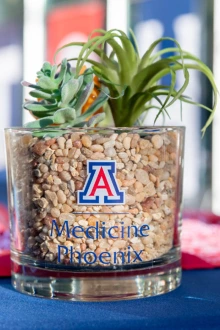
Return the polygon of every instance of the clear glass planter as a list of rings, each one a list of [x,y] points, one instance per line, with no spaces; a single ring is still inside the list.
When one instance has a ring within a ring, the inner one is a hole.
[[[156,295],[171,291],[180,285],[181,277],[180,242],[184,133],[184,127],[139,127],[135,128],[99,128],[87,129],[81,128],[63,129],[56,137],[56,130],[41,129],[40,134],[36,129],[14,128],[5,130],[8,177],[9,206],[11,223],[11,242],[12,282],[15,288],[24,293],[43,297],[60,299],[90,301],[130,299]]]

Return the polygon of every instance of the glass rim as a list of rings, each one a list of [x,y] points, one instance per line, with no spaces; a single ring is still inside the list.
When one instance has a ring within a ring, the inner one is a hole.
[[[49,132],[58,130],[64,132],[69,131],[76,132],[82,131],[80,132],[89,131],[113,131],[111,132],[119,131],[123,131],[121,132],[127,131],[131,131],[129,132],[135,131],[139,131],[143,132],[146,130],[148,130],[152,132],[159,131],[165,131],[180,130],[185,131],[187,127],[183,126],[154,126],[150,125],[152,126],[143,126],[123,127],[68,127],[64,128],[54,127],[36,128],[18,127],[14,127],[4,128],[4,131],[17,131],[26,132],[24,131],[31,132],[42,131]]]

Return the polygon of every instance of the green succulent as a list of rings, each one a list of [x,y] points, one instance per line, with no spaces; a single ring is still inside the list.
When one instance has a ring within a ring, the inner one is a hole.
[[[59,67],[46,62],[37,74],[38,82],[34,85],[23,82],[23,85],[33,88],[30,94],[37,101],[29,101],[24,104],[24,108],[31,111],[33,115],[39,119],[26,125],[35,128],[50,127],[55,124],[61,128],[66,127],[80,127],[94,125],[104,119],[105,114],[94,115],[99,108],[104,106],[106,114],[105,124],[109,126],[113,122],[116,127],[129,127],[142,124],[141,120],[152,108],[157,110],[156,121],[160,115],[169,115],[167,110],[176,100],[196,105],[209,111],[210,115],[203,129],[203,133],[211,123],[216,109],[218,92],[211,70],[198,58],[182,49],[176,40],[171,38],[161,38],[155,41],[146,51],[142,58],[139,54],[134,35],[131,31],[131,39],[123,32],[119,30],[95,30],[86,43],[80,42],[72,42],[61,47],[57,52],[67,47],[81,46],[81,50],[77,58],[64,59]],[[193,101],[184,94],[189,82],[191,69],[199,71],[207,77],[213,88],[214,100],[213,109]],[[94,87],[93,77],[95,73],[101,83],[101,91],[98,97],[86,112],[82,114],[82,107],[87,101]],[[154,53],[156,46],[163,40],[172,40],[177,47],[163,49]],[[176,90],[176,73],[182,71],[184,78],[184,84]],[[170,85],[161,85],[161,78],[170,75]],[[90,63],[91,67],[85,71],[83,75],[79,74],[86,63]],[[113,50],[108,56],[105,51],[106,44]],[[76,61],[75,70],[69,65],[70,61]],[[92,52],[98,56],[98,60],[91,59]],[[89,116],[93,116],[91,120],[87,121]],[[151,102],[156,99],[157,104]]]
[[[61,63],[59,72],[56,65],[52,66],[49,62],[44,62],[42,69],[37,74],[37,80],[36,84],[33,84],[23,81],[22,85],[32,88],[29,94],[37,100],[24,102],[24,108],[30,111],[37,120],[31,122],[24,125],[28,128],[41,128],[50,127],[56,125],[60,128],[72,127],[93,126],[105,118],[104,112],[94,116],[95,112],[105,104],[108,98],[109,91],[106,86],[102,86],[101,90],[98,96],[87,110],[82,114],[82,109],[91,94],[94,87],[94,74],[91,68],[85,70],[85,72],[81,75],[76,75],[75,71],[65,58]],[[87,119],[92,116],[93,116],[90,120]]]

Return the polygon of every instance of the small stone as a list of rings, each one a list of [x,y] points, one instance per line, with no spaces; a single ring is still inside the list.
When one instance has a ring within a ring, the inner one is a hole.
[[[131,144],[131,138],[127,136],[127,137],[124,138],[123,143],[124,148],[128,150],[129,148],[130,150]]]
[[[79,223],[79,225],[83,227],[87,227],[88,225],[88,221],[84,220],[80,220]]]
[[[78,140],[73,142],[73,147],[74,147],[78,149],[82,148],[82,144],[81,141]]]
[[[122,152],[118,153],[118,156],[122,159],[124,159],[128,158],[128,154],[125,152]]]
[[[61,211],[64,213],[69,213],[73,211],[73,210],[69,205],[65,204],[63,204],[61,208]]]
[[[126,203],[127,205],[131,205],[135,204],[135,196],[128,194],[126,194]]]
[[[54,184],[54,185],[51,186],[51,191],[56,192],[59,190],[59,186]]]
[[[55,151],[55,155],[58,156],[63,156],[63,152],[62,149],[58,149]]]
[[[136,164],[140,162],[141,159],[141,155],[140,154],[136,154],[132,157],[131,158]]]
[[[154,176],[151,172],[149,175],[150,182],[151,180],[154,184],[157,180],[156,176]]]
[[[65,148],[65,144],[66,140],[64,137],[58,137],[57,140],[58,145],[60,149],[64,149]]]
[[[130,180],[122,180],[122,186],[125,187],[129,187],[133,185],[136,181],[136,179],[134,178]]]
[[[90,148],[92,144],[92,142],[90,136],[86,135],[83,135],[81,140],[83,145],[84,146],[88,148]]]
[[[103,144],[111,139],[103,137],[101,137],[99,138],[98,138],[95,140],[96,144]]]
[[[104,148],[106,149],[111,148],[115,146],[115,141],[114,140],[110,140],[104,143]]]
[[[138,141],[140,138],[140,137],[138,134],[134,134],[132,139],[131,142],[131,148],[136,148],[137,146]]]
[[[63,182],[56,176],[53,177],[54,181],[54,184],[57,185],[61,184]]]
[[[81,153],[87,157],[88,158],[90,158],[91,157],[93,153],[90,149],[84,147],[81,149]]]
[[[79,142],[80,138],[80,135],[77,133],[73,133],[72,132],[71,137],[72,142],[74,142],[78,140]]]
[[[117,240],[113,243],[113,247],[116,247],[120,249],[125,247],[126,245],[126,241],[124,240]]]
[[[76,192],[77,190],[81,190],[83,187],[83,182],[79,181],[76,181],[75,184],[75,188]]]
[[[70,139],[69,138],[66,142],[66,149],[68,149],[72,148],[72,140]]]
[[[52,150],[57,150],[58,148],[58,144],[56,143],[54,143],[51,147]]]
[[[105,151],[104,152],[107,157],[115,157],[116,156],[116,152],[114,148],[112,147],[105,149]]]
[[[158,221],[161,217],[163,215],[159,212],[157,213],[153,213],[152,216],[153,220],[154,220]]]
[[[46,139],[45,143],[48,147],[49,146],[53,145],[56,141],[56,139],[54,138],[52,138],[47,140]]]
[[[119,168],[119,170],[124,168],[125,167],[124,163],[117,163],[116,166],[118,170]]]
[[[112,212],[117,213],[124,212],[125,209],[123,205],[115,205],[117,206],[113,206],[111,209]]]
[[[99,247],[105,249],[109,249],[110,247],[110,246],[107,242],[103,240],[103,241],[100,242]]]
[[[121,149],[123,148],[123,144],[120,142],[116,141],[115,144],[116,148],[120,150]]]
[[[117,141],[122,142],[123,142],[124,138],[128,135],[127,134],[126,132],[122,133],[119,135],[118,134]]]
[[[35,200],[34,201],[35,205],[36,205],[41,208],[44,209],[48,206],[48,201],[44,198],[40,198]]]
[[[32,151],[36,154],[42,156],[45,152],[48,146],[46,145],[44,141],[40,141],[36,143],[33,147]]]
[[[59,173],[59,178],[60,176],[61,180],[66,181],[66,182],[71,180],[71,174],[70,173],[66,171],[63,171]]]
[[[134,186],[136,193],[144,192],[143,191],[143,184],[141,183],[142,182],[136,181],[134,185]]]
[[[96,145],[92,145],[90,148],[91,151],[94,152],[103,152],[104,150],[103,146],[102,145],[94,144]]]
[[[73,225],[75,221],[75,215],[70,213],[61,213],[59,219],[60,224],[63,225],[64,221],[68,221],[69,226],[70,225]]]
[[[40,178],[42,175],[41,171],[38,169],[34,169],[33,171],[33,175],[38,178]]]
[[[150,181],[149,181],[144,189],[145,192],[148,197],[153,196],[156,192],[154,185],[154,183]]]
[[[158,157],[157,157],[154,155],[149,155],[149,160],[153,162],[157,162],[158,161]]]
[[[149,183],[149,176],[147,172],[145,170],[141,169],[137,169],[135,173],[136,179],[140,182],[145,185],[148,183]]]
[[[62,190],[60,190],[57,192],[57,196],[59,203],[64,204],[66,201],[66,196]]]
[[[75,184],[74,180],[70,180],[69,184],[69,188],[72,194],[75,192]]]
[[[145,199],[146,195],[146,193],[144,192],[142,192],[135,195],[136,202],[140,202],[139,203],[143,201]]]
[[[34,195],[36,195],[36,197],[41,197],[43,193],[43,191],[41,185],[37,184],[33,184],[32,188],[33,190]]]
[[[140,139],[139,142],[140,149],[148,149],[152,147],[152,145],[149,140],[144,139]]]
[[[56,163],[61,164],[67,163],[71,160],[67,157],[57,157],[56,159]]]
[[[153,144],[155,149],[159,149],[161,148],[163,144],[163,140],[161,136],[159,135],[154,135],[151,140]]]
[[[75,153],[73,158],[76,159],[78,159],[81,154],[81,153],[80,149],[77,149]]]
[[[58,218],[60,215],[60,213],[59,209],[55,208],[52,208],[50,212],[52,217]]]
[[[103,153],[99,152],[96,152],[91,155],[91,159],[96,160],[102,159],[106,157],[105,156]]]
[[[45,196],[47,199],[48,200],[52,202],[55,207],[58,205],[58,201],[56,193],[49,190],[48,190],[46,191],[45,192]]]

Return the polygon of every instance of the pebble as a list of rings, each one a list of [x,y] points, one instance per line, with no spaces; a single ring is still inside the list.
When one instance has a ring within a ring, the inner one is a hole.
[[[139,142],[140,149],[147,149],[151,147],[152,146],[150,142],[148,140],[144,139],[140,139]]]
[[[128,150],[129,148],[130,150],[131,144],[131,138],[127,136],[126,136],[123,141],[123,144],[124,148]]]
[[[33,147],[32,151],[36,154],[42,156],[45,152],[48,147],[45,143],[44,141],[40,141],[36,143]]]
[[[73,133],[72,132],[71,137],[72,142],[76,142],[74,141],[80,140],[80,135],[77,133]]]
[[[90,156],[91,158],[91,159],[95,160],[104,159],[105,157],[106,156],[102,153],[100,152],[96,152],[94,153]]]
[[[149,183],[149,176],[147,172],[145,170],[141,169],[137,169],[135,172],[136,179],[140,182],[145,185]]]
[[[80,220],[79,223],[79,225],[83,227],[87,227],[88,225],[88,221],[84,220]]]
[[[161,136],[159,135],[154,135],[151,140],[153,144],[155,149],[159,149],[161,148],[163,144],[163,140]]]
[[[60,216],[60,211],[56,208],[52,208],[51,211],[51,216],[57,218]]]
[[[136,202],[135,197],[135,196],[128,194],[126,194],[126,203],[127,205],[131,205],[135,204],[135,200]]]
[[[73,144],[72,143],[72,139],[68,139],[66,142],[66,149],[68,149],[72,148]]]
[[[92,152],[101,152],[101,154],[104,150],[104,149],[102,145],[95,144],[91,146],[90,149]]]
[[[73,142],[73,147],[80,149],[82,148],[82,144],[81,141],[77,141],[79,140]]]
[[[83,135],[81,140],[83,145],[84,146],[88,148],[90,148],[92,144],[92,140],[91,140],[90,136],[86,135]]]
[[[117,154],[119,155],[118,156],[122,159],[128,158],[128,154],[125,152],[121,152]]]
[[[58,190],[57,195],[57,196],[59,203],[64,204],[65,203],[67,199],[66,196],[62,190]]]
[[[63,204],[61,208],[62,213],[68,213],[72,212],[73,209],[67,204]]]
[[[58,205],[58,201],[56,193],[49,190],[45,191],[45,196],[47,199],[48,200],[52,202],[54,206],[57,206]]]
[[[58,137],[57,139],[57,143],[60,149],[64,149],[65,147],[66,139],[63,137]]]
[[[117,240],[113,243],[113,247],[117,248],[121,249],[119,248],[124,248],[126,245],[126,241],[124,240]]]
[[[110,148],[105,149],[104,154],[108,157],[115,157],[116,156],[116,152],[114,148],[110,147]]]
[[[106,142],[102,145],[104,145],[104,149],[106,149],[111,148],[115,146],[115,141],[114,140],[110,140]]]
[[[67,182],[71,180],[71,174],[70,173],[66,171],[63,171],[59,173],[59,175],[60,179]]]

